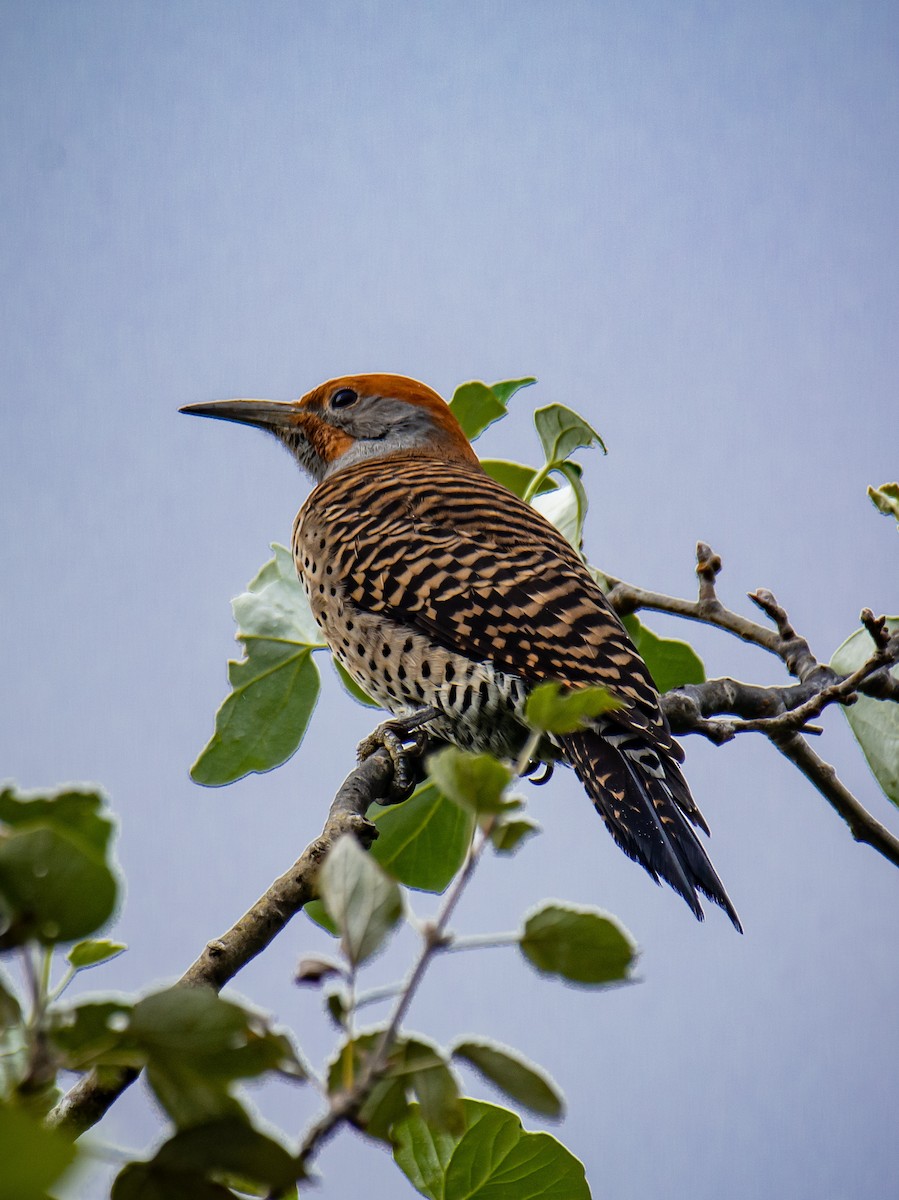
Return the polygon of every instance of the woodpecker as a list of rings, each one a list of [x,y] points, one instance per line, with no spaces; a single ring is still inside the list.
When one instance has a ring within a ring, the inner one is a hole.
[[[510,760],[520,753],[528,736],[523,710],[530,690],[544,680],[569,686],[604,685],[622,704],[579,732],[555,736],[553,754],[573,767],[616,843],[657,881],[666,880],[702,920],[699,891],[723,908],[740,931],[736,912],[693,827],[709,832],[680,768],[684,753],[671,735],[650,673],[579,555],[542,515],[486,474],[448,404],[426,385],[401,375],[367,374],[338,377],[318,386],[296,402],[236,399],[189,405],[180,411],[262,427],[279,439],[316,483],[293,524],[292,550],[313,614],[333,654],[373,700],[399,718],[429,707],[437,712],[427,726],[436,738]]]

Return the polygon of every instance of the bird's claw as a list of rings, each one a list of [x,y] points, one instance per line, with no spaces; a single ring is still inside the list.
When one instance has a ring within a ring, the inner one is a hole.
[[[549,782],[553,774],[555,764],[550,761],[544,761],[538,760],[530,763],[522,773],[523,777],[527,777],[532,784],[538,786],[542,786]],[[536,776],[536,772],[542,768],[543,772],[540,776]]]
[[[383,723],[359,743],[357,750],[357,758],[360,763],[381,748],[386,749],[393,765],[393,777],[388,798],[381,802],[397,803],[407,799],[414,790],[419,778],[418,764],[428,746],[430,738],[426,725],[438,712],[432,708],[424,708],[407,717],[391,719]]]

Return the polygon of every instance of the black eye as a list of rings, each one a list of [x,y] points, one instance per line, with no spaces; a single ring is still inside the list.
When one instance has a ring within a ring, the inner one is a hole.
[[[353,389],[347,388],[341,388],[331,397],[331,407],[335,409],[340,409],[349,407],[359,399],[358,395]]]

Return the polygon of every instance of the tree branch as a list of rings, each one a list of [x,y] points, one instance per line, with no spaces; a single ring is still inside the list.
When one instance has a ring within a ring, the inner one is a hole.
[[[691,601],[643,589],[610,576],[604,576],[609,602],[621,617],[645,609],[666,613],[721,629],[780,658],[789,672],[803,683],[818,683],[818,690],[841,683],[845,679],[814,657],[806,640],[796,634],[785,611],[770,591],[761,588],[748,596],[772,621],[774,629],[762,625],[726,608],[717,597],[716,579],[722,568],[721,558],[704,543],[698,542],[697,549],[698,600]],[[877,699],[899,701],[899,681],[891,673],[890,666],[899,656],[899,638],[889,636],[882,617],[876,619],[868,608],[861,613],[861,620],[871,635],[877,649],[888,653],[884,664],[870,673],[857,688],[859,692]]]
[[[865,809],[839,779],[833,766],[823,761],[800,735],[794,733],[781,737],[772,737],[771,740],[778,750],[796,766],[825,798],[846,823],[856,841],[870,845],[894,865],[899,866],[899,840]]]
[[[345,779],[332,804],[321,834],[224,935],[209,942],[178,982],[187,987],[208,986],[218,991],[270,943],[307,902],[316,897],[317,872],[332,845],[341,835],[352,831],[366,847],[377,837],[377,828],[364,817],[371,803],[388,796],[393,777],[393,762],[386,748],[373,753]],[[139,1076],[135,1069],[109,1071],[87,1073],[61,1099],[47,1117],[47,1122],[77,1137],[98,1122],[122,1092]]]

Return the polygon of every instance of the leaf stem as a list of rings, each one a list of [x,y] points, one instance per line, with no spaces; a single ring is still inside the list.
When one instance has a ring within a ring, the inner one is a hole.
[[[446,929],[450,918],[484,851],[496,818],[491,815],[476,832],[463,865],[450,887],[434,921],[424,927],[422,947],[409,975],[399,994],[394,1010],[359,1081],[341,1096],[332,1099],[331,1106],[307,1131],[298,1154],[298,1161],[303,1167],[320,1146],[340,1124],[354,1116],[364,1102],[373,1085],[386,1068],[388,1058],[405,1016],[435,954],[448,948]],[[346,1044],[352,1053],[350,1041]]]
[[[444,946],[445,952],[449,953],[472,949],[495,948],[518,944],[522,938],[518,931],[502,933],[475,935],[454,938]]]

